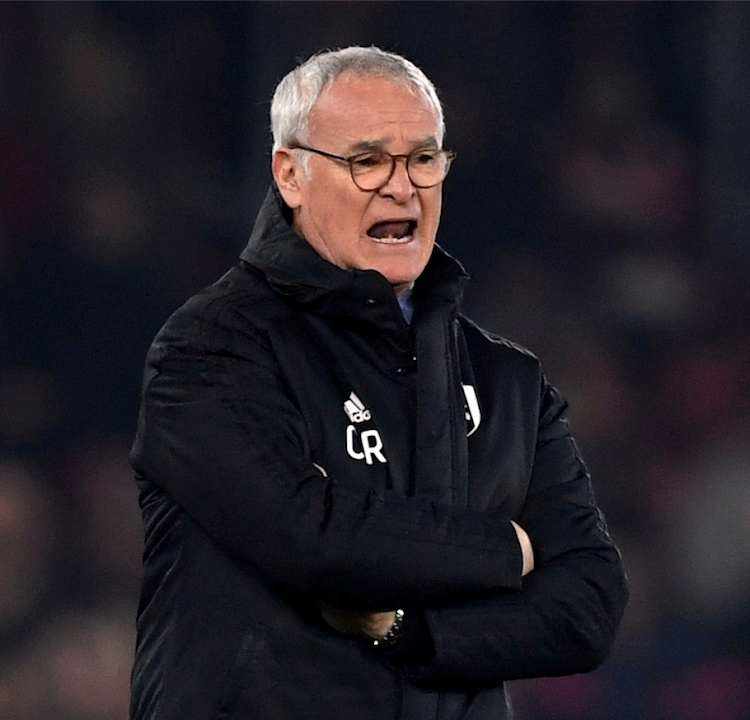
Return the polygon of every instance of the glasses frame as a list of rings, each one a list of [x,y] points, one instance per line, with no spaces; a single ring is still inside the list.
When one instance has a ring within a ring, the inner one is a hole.
[[[357,180],[354,171],[354,163],[357,159],[372,153],[371,151],[356,154],[349,156],[339,156],[308,146],[297,144],[290,149],[297,149],[314,153],[332,160],[348,164],[352,180],[359,189],[366,192],[376,191],[388,184],[394,174],[397,160],[403,158],[409,180],[414,187],[425,189],[437,186],[444,181],[456,156],[455,152],[443,148],[437,151],[445,156],[446,167],[443,177],[435,183],[427,185],[415,183],[412,177],[409,168],[410,159],[418,154],[420,149],[408,154],[393,154],[383,151],[378,151],[391,159],[391,168],[385,181],[373,188],[363,188]]]

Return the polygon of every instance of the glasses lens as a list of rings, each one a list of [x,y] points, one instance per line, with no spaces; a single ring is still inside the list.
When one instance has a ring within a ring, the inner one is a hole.
[[[444,151],[428,150],[421,150],[409,156],[408,161],[408,165],[409,177],[414,185],[420,187],[430,187],[439,183],[444,179],[446,172],[446,157]]]
[[[352,176],[356,184],[363,190],[376,190],[387,182],[391,173],[392,161],[391,156],[385,153],[371,152],[352,157],[350,163]]]

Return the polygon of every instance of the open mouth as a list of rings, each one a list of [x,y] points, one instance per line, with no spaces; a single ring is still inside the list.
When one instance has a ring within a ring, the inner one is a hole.
[[[380,243],[387,244],[397,244],[407,242],[411,240],[416,229],[417,224],[415,220],[395,220],[375,223],[367,232],[368,237]]]

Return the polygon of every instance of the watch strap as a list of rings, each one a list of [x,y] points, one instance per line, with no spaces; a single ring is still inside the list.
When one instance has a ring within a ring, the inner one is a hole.
[[[404,618],[404,611],[398,608],[395,612],[395,618],[393,623],[387,634],[383,638],[373,640],[373,646],[383,651],[393,650],[398,644],[401,634],[401,630]]]

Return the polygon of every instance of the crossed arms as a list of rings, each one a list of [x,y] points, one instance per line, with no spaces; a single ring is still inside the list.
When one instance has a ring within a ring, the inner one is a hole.
[[[545,480],[531,479],[531,489],[518,518],[387,493],[360,495],[322,476],[306,455],[303,422],[285,393],[274,359],[261,342],[246,344],[241,354],[226,350],[231,340],[213,325],[200,334],[201,347],[180,346],[178,351],[164,351],[166,344],[152,351],[143,412],[133,459],[136,471],[162,488],[225,551],[256,569],[273,583],[323,601],[323,617],[336,631],[381,638],[391,626],[395,607],[419,607],[423,613],[436,649],[428,665],[411,669],[416,680],[493,685],[507,679],[587,671],[600,663],[611,646],[628,595],[619,558],[591,495],[590,483],[562,420],[563,401],[546,386],[540,403],[539,436],[534,472]]]

